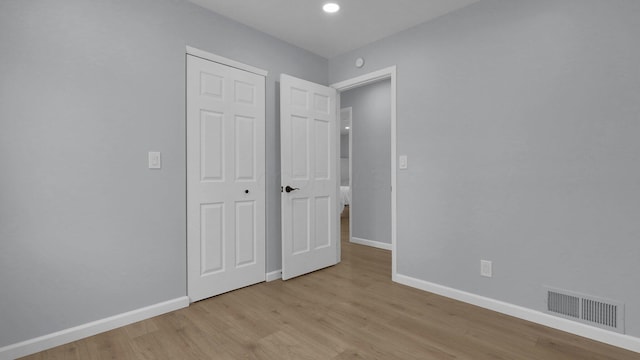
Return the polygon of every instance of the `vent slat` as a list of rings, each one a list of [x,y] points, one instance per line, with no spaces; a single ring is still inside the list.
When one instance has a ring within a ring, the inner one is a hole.
[[[600,299],[594,297],[576,294],[570,292],[551,290],[547,287],[547,311],[553,313],[563,316],[575,319],[577,321],[603,328],[619,332],[624,333],[624,304]]]
[[[611,327],[617,327],[617,305],[609,304],[598,301],[587,299],[582,299],[582,319],[591,322]]]
[[[579,299],[576,297],[566,295],[550,291],[548,294],[548,309],[549,311],[558,313],[564,315],[579,318]]]

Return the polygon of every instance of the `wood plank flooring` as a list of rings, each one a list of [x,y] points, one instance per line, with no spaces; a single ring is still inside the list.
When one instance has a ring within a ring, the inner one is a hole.
[[[567,359],[640,359],[640,354],[623,350],[391,282],[391,254],[387,251],[348,243],[348,219],[343,219],[342,261],[339,265],[285,282],[280,280],[251,286],[196,303],[186,308],[29,356],[25,359],[263,359],[504,359],[527,359],[544,360]]]

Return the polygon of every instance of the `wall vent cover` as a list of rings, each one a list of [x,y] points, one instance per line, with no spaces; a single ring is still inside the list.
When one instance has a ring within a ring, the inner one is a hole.
[[[565,290],[560,290],[552,288],[546,288],[547,292],[547,311],[553,314],[590,325],[609,330],[615,331],[621,333],[625,333],[624,322],[624,304],[616,301],[608,300]]]

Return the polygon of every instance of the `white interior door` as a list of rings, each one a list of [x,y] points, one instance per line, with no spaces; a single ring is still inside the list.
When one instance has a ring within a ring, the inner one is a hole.
[[[331,88],[282,74],[280,82],[281,100],[281,176],[283,188],[282,196],[282,276],[284,280],[336,264],[339,260],[339,225],[337,196],[338,192],[338,167],[337,144],[338,130],[336,118],[336,90]]]
[[[188,264],[188,295],[191,302],[206,298],[265,280],[265,77],[193,56],[187,54],[187,242]]]

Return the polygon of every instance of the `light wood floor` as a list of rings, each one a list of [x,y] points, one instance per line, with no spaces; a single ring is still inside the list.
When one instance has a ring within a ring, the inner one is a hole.
[[[528,359],[542,360],[565,359],[640,359],[640,355],[547,328],[391,282],[391,252],[345,242],[349,225],[343,219],[342,261],[339,265],[285,282],[277,281],[255,285],[193,304],[189,307],[33,355],[25,359],[294,359]]]

